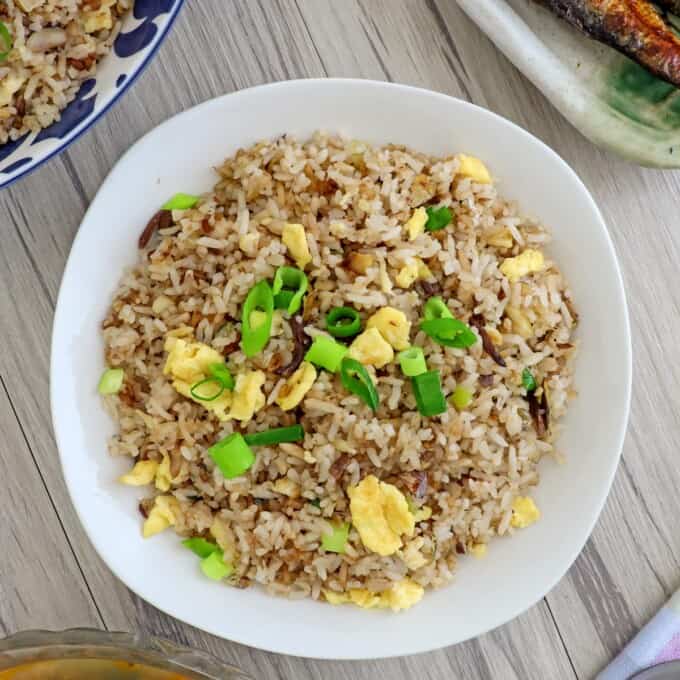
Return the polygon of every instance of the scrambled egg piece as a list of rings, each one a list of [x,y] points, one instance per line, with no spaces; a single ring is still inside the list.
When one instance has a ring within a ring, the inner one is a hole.
[[[425,208],[421,207],[416,209],[410,219],[406,222],[405,227],[407,231],[409,241],[414,241],[420,234],[424,233],[426,224],[428,219],[428,216]]]
[[[398,273],[396,277],[396,282],[398,286],[404,289],[407,289],[418,279],[419,271],[418,263],[414,260],[414,261],[404,266]]]
[[[415,525],[414,517],[409,511],[406,497],[393,485],[381,482],[373,475],[369,475],[355,487],[350,487],[347,492],[350,499],[350,510],[353,524],[366,548],[384,557],[393,554],[402,547],[402,534],[412,536]]]
[[[303,361],[300,366],[291,376],[281,388],[276,398],[276,403],[285,411],[293,409],[301,402],[305,395],[311,388],[317,376],[317,372],[313,364],[309,362]]]
[[[162,495],[156,497],[148,516],[143,525],[143,537],[148,538],[156,534],[161,532],[176,523],[176,518],[180,508],[179,503],[175,497],[170,495]]]
[[[365,365],[372,365],[379,369],[394,360],[394,352],[392,347],[383,337],[377,328],[371,327],[355,338],[350,347],[347,355]]]
[[[366,609],[375,608],[385,609],[389,608],[396,612],[407,609],[416,604],[422,599],[424,592],[423,587],[406,577],[393,585],[391,589],[378,593],[373,593],[365,589],[352,589],[343,594],[324,589],[324,595],[327,602],[333,605],[351,603]]]
[[[406,349],[410,344],[409,337],[411,325],[404,313],[392,307],[387,306],[382,308],[373,314],[367,321],[367,329],[376,328],[384,339],[395,349],[399,351]]]
[[[249,420],[253,417],[254,413],[265,406],[265,397],[261,390],[265,382],[266,377],[263,371],[251,371],[246,373],[237,375],[230,411],[228,417],[243,421]]]
[[[416,570],[428,563],[428,559],[422,554],[421,550],[424,543],[424,540],[421,536],[407,543],[399,555],[410,570]]]
[[[458,174],[471,178],[474,181],[480,183],[491,183],[491,177],[488,170],[481,160],[475,157],[460,154],[457,156],[459,163]]]
[[[496,232],[495,232],[487,237],[487,244],[500,248],[511,248],[513,245],[513,238],[511,232],[507,229],[502,229]]]
[[[103,7],[98,10],[83,12],[82,17],[83,28],[86,33],[93,33],[102,30],[107,30],[113,28],[113,17],[111,12],[107,7]]]
[[[26,77],[17,73],[10,72],[5,77],[0,80],[0,106],[7,106],[11,104],[13,96],[22,86],[26,80]]]
[[[250,232],[240,236],[239,241],[239,248],[246,254],[252,257],[257,254],[257,247],[259,239],[259,232]]]
[[[312,260],[303,225],[299,224],[288,223],[284,227],[282,233],[282,240],[284,244],[288,249],[292,258],[293,258],[300,269],[304,269],[307,264]]]
[[[533,272],[541,271],[544,267],[544,257],[541,251],[531,249],[527,249],[518,256],[506,259],[503,262],[500,266],[500,271],[507,277],[510,282],[514,283],[524,276]]]
[[[432,516],[432,509],[428,506],[424,506],[417,509],[412,513],[414,518],[414,522],[416,523],[427,520]]]
[[[483,543],[478,543],[472,545],[469,549],[469,553],[475,557],[480,559],[486,556],[487,550],[487,545]]]
[[[170,472],[170,460],[168,454],[164,455],[155,475],[155,485],[158,490],[165,492],[170,490],[173,478]]]
[[[157,462],[150,460],[143,460],[137,462],[129,472],[119,477],[119,482],[126,485],[135,486],[142,486],[150,484],[154,480],[158,466]]]
[[[165,343],[165,350],[169,353],[164,369],[164,374],[173,376],[173,387],[177,392],[201,405],[206,409],[215,413],[219,420],[226,421],[229,417],[226,412],[232,401],[232,394],[226,389],[220,397],[212,401],[203,401],[194,399],[191,395],[191,387],[198,382],[207,378],[210,365],[217,363],[224,364],[224,359],[220,353],[207,345],[197,342],[193,342],[169,335]]]
[[[511,306],[507,306],[505,312],[508,318],[512,321],[512,325],[514,332],[524,338],[530,338],[533,334],[533,328],[529,318],[519,309]]]
[[[516,528],[526,528],[540,519],[540,512],[533,500],[529,497],[518,496],[514,499],[512,507],[513,512],[511,521],[511,525]]]

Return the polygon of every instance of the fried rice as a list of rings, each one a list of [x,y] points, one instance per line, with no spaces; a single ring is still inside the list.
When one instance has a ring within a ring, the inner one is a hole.
[[[571,363],[577,347],[573,336],[578,319],[567,285],[555,263],[543,251],[550,238],[545,228],[498,195],[494,184],[465,174],[465,156],[432,157],[398,145],[377,146],[318,133],[305,143],[286,136],[241,150],[217,169],[218,183],[194,208],[154,217],[143,237],[140,262],[123,277],[103,326],[106,365],[125,369],[122,390],[104,398],[119,428],[109,445],[112,454],[166,466],[164,484],[151,485],[139,508],[147,518],[158,497],[173,498],[171,524],[179,536],[215,539],[234,569],[226,582],[239,588],[260,584],[274,594],[374,606],[405,583],[422,590],[451,582],[458,560],[483,555],[490,538],[510,535],[539,517],[530,492],[539,482],[538,463],[545,455],[561,458],[553,445],[573,390]],[[249,289],[284,265],[294,266],[281,235],[291,221],[303,225],[312,262],[305,268],[309,281],[300,327],[309,338],[325,332],[324,315],[334,306],[352,306],[365,320],[386,305],[403,312],[411,323],[410,345],[423,347],[429,369],[438,370],[447,397],[461,387],[471,399],[432,418],[420,415],[410,382],[395,360],[381,368],[367,367],[381,399],[376,413],[343,386],[338,374],[322,370],[296,409],[283,412],[276,399],[287,379],[280,371],[293,360],[300,333],[288,315],[277,313],[271,339],[262,351],[248,359],[240,349],[241,310]],[[167,335],[183,336],[218,350],[235,376],[251,370],[263,371],[265,404],[248,421],[220,420],[201,403],[179,394],[165,371]],[[369,476],[398,490],[416,520],[414,530],[400,537],[400,549],[385,556],[365,547],[348,496]],[[232,432],[252,433],[295,423],[305,427],[304,441],[256,448],[255,464],[241,476],[226,480],[207,450]],[[479,340],[467,348],[443,347],[419,329],[425,300],[439,294],[455,316],[473,328]],[[449,206],[454,221],[443,229],[410,235],[405,227],[418,207]],[[540,269],[510,277],[504,264],[528,251],[544,253]],[[321,547],[322,536],[340,521],[351,524],[343,553],[330,552]],[[419,271],[409,285],[401,273],[416,261]]]
[[[94,75],[100,59],[108,53],[119,30],[121,17],[132,7],[134,0],[0,0],[0,20],[11,38],[12,48],[6,56],[0,58],[0,144],[17,139],[28,132],[35,132],[59,120],[61,111],[74,99],[82,83]],[[0,54],[7,52],[5,40],[0,37]]]

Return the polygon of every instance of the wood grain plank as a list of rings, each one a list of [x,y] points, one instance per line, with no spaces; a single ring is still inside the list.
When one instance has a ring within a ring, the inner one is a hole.
[[[20,424],[11,406],[6,385],[0,372],[0,467],[3,471],[3,489],[0,495],[0,544],[2,548],[0,562],[0,634],[7,635],[25,628],[48,627],[56,628],[100,625],[101,619],[85,580],[75,559],[27,443]]]

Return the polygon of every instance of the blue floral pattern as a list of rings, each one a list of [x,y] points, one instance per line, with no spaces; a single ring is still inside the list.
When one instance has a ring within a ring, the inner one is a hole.
[[[136,0],[132,14],[125,17],[121,31],[116,39],[112,50],[99,65],[96,76],[83,83],[75,99],[62,111],[60,120],[37,133],[28,133],[17,140],[0,146],[0,188],[4,187],[42,164],[65,148],[75,139],[91,127],[125,91],[146,66],[167,34],[185,0]]]

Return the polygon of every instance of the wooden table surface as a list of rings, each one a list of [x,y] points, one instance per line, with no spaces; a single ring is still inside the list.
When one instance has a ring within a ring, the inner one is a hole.
[[[117,630],[143,630],[209,651],[261,679],[488,679],[507,680],[593,678],[680,584],[680,450],[679,405],[680,365],[675,358],[680,329],[680,288],[675,285],[680,248],[678,217],[680,173],[640,169],[598,149],[581,137],[464,16],[453,0],[188,0],[171,34],[144,75],[102,121],[65,152],[0,195],[0,385],[0,635],[27,628],[87,626]],[[520,124],[554,148],[579,173],[601,207],[622,262],[632,318],[635,366],[632,414],[622,462],[606,507],[587,546],[567,575],[547,597],[516,620],[480,638],[430,654],[375,662],[320,662],[265,653],[212,637],[162,614],[130,593],[95,555],[80,526],[63,483],[50,422],[48,388],[52,316],[64,264],[85,209],[116,160],[138,138],[171,115],[220,94],[275,80],[325,76],[359,77],[401,82],[441,91],[482,105]]]

